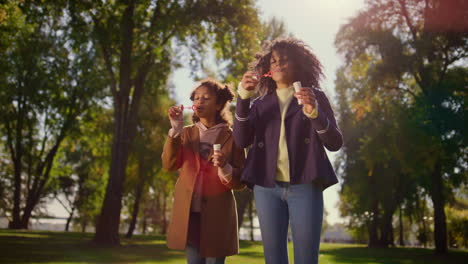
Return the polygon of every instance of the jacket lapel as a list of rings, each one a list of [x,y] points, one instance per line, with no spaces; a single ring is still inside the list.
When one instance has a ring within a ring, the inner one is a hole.
[[[263,99],[266,102],[263,104],[258,104],[262,106],[262,112],[269,113],[269,114],[272,118],[273,119],[281,120],[281,116],[278,99],[275,92],[271,92],[266,95]],[[285,118],[286,119],[290,118],[292,116],[298,111],[302,109],[302,105],[298,105],[298,100],[294,97],[293,97],[288,107]]]
[[[299,105],[298,102],[297,98],[293,97],[287,110],[285,118],[286,119],[290,118],[292,116],[298,111],[302,109],[302,105]]]
[[[261,99],[258,100],[264,100],[264,103],[259,105],[261,108],[261,112],[266,113],[271,117],[271,119],[277,120],[281,120],[281,116],[279,104],[278,99],[276,95],[276,92],[270,92]]]

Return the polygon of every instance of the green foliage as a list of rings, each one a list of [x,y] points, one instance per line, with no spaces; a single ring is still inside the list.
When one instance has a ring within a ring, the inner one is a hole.
[[[443,243],[444,229],[443,203],[453,198],[451,190],[467,182],[466,171],[467,156],[464,118],[467,109],[463,106],[467,98],[465,93],[467,68],[466,63],[468,52],[466,44],[468,36],[465,31],[455,27],[451,30],[434,28],[434,17],[444,12],[446,2],[411,0],[367,0],[365,8],[340,29],[335,42],[339,52],[345,56],[346,65],[338,71],[336,85],[340,110],[340,125],[345,135],[345,146],[338,163],[344,181],[341,195],[343,202],[340,207],[342,213],[351,217],[357,229],[363,225],[362,214],[367,211],[375,214],[370,222],[383,224],[381,220],[392,215],[396,204],[403,204],[408,217],[422,219],[421,213],[417,212],[422,206],[417,206],[426,195],[431,196],[434,206],[436,238]],[[439,23],[451,23],[452,18]]]
[[[135,203],[140,203],[139,210],[137,217],[142,220],[137,223],[142,223],[144,221],[151,220],[150,225],[153,231],[158,231],[158,233],[165,233],[167,223],[168,213],[171,208],[170,200],[172,199],[172,195],[175,177],[174,173],[165,173],[161,171],[162,168],[161,157],[163,147],[170,125],[167,115],[167,109],[175,104],[169,97],[162,87],[155,86],[156,82],[150,82],[149,89],[146,96],[143,100],[140,110],[137,135],[133,144],[128,166],[125,186],[126,194],[124,201],[128,215],[132,215]],[[165,208],[161,205],[168,204]],[[143,225],[138,224],[142,229]]]
[[[86,230],[87,227],[93,226],[100,210],[104,196],[105,186],[108,176],[108,170],[110,153],[111,137],[111,112],[97,104],[90,108],[85,115],[80,121],[79,128],[71,135],[65,139],[58,153],[51,172],[53,176],[50,186],[51,190],[68,212],[74,211],[73,220],[75,230]],[[68,202],[64,202],[63,197]]]
[[[468,198],[467,185],[460,187],[456,192],[455,197],[450,206],[446,208],[447,215],[448,235],[449,239],[449,243],[452,247],[457,248],[468,248]]]
[[[14,192],[8,194],[9,198],[16,202],[6,210],[13,211],[14,222],[19,220],[19,206],[24,207],[23,225],[27,225],[28,218],[35,205],[53,189],[50,173],[55,156],[60,145],[66,136],[77,130],[77,119],[82,117],[90,105],[96,102],[100,85],[94,61],[96,55],[94,51],[86,46],[87,40],[86,32],[78,32],[65,28],[70,19],[62,11],[60,3],[54,4],[39,3],[28,1],[12,1],[7,4],[3,4],[0,8],[6,15],[0,23],[0,34],[9,36],[2,39],[0,53],[0,109],[2,144],[9,153],[13,170]],[[72,39],[72,35],[81,37]]]

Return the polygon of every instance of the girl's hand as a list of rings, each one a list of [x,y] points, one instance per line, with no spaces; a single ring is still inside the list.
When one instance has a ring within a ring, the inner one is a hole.
[[[297,99],[301,99],[304,109],[305,112],[310,114],[311,113],[316,109],[317,105],[316,97],[314,92],[313,92],[312,88],[306,87],[302,87],[298,93],[297,91],[294,95]]]
[[[170,121],[171,126],[175,134],[176,135],[181,133],[183,129],[183,124],[184,124],[183,120],[183,116],[181,108],[177,106],[173,106],[168,110],[168,114]]]
[[[247,71],[243,76],[242,80],[241,81],[242,86],[244,89],[249,91],[254,90],[259,81],[256,75],[253,71]]]
[[[183,121],[183,116],[181,108],[178,106],[173,106],[169,108],[168,113],[169,118],[171,122],[173,121],[177,122],[178,121]]]
[[[222,168],[227,164],[226,157],[222,151],[215,150],[213,156],[212,154],[212,159],[214,166]]]

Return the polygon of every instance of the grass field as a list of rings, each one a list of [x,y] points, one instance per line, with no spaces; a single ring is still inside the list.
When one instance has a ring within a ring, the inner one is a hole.
[[[99,248],[90,243],[93,234],[55,232],[33,231],[20,231],[0,230],[0,263],[115,263],[122,263],[181,264],[185,263],[183,252],[169,250],[165,245],[164,237],[156,236],[137,236],[130,240],[122,239],[122,246],[114,248]],[[468,251],[451,251],[447,257],[435,256],[431,250],[427,249],[403,248],[379,249],[369,249],[362,245],[330,244],[322,243],[320,251],[320,264],[354,263],[359,264],[408,264],[412,263],[425,264],[457,264],[468,263]],[[241,241],[240,255],[228,257],[227,264],[257,264],[264,263],[261,243],[255,242]],[[292,245],[290,245],[290,252],[292,252]]]

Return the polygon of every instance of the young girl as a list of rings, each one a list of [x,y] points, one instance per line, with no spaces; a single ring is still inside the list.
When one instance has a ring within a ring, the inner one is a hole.
[[[237,104],[234,126],[234,138],[238,147],[250,147],[241,180],[254,190],[255,203],[258,214],[263,243],[266,264],[288,264],[287,237],[289,222],[291,225],[295,263],[318,263],[318,254],[323,213],[323,203],[322,190],[338,182],[324,148],[332,151],[338,151],[342,144],[342,135],[337,126],[331,106],[324,92],[320,89],[319,82],[322,76],[322,67],[320,63],[303,42],[292,38],[275,40],[265,47],[262,53],[257,55],[253,67],[254,71],[249,71],[245,73],[238,89],[239,97]],[[295,81],[300,81],[303,87],[295,93],[293,86]],[[261,95],[256,100],[251,100],[256,91]]]
[[[245,186],[239,182],[244,160],[244,150],[235,146],[228,120],[227,103],[233,99],[233,93],[225,86],[214,80],[208,79],[201,82],[191,94],[190,98],[194,103],[194,113],[192,118],[194,125],[183,127],[183,108],[175,106],[170,108],[168,112],[172,127],[165,143],[162,156],[163,166],[166,170],[172,171],[179,170],[179,175],[175,189],[172,217],[167,236],[167,243],[169,248],[186,251],[187,263],[192,264],[219,264],[224,262],[226,256],[237,254],[238,248],[237,215],[235,201],[231,189],[241,189]],[[213,145],[220,146],[220,150],[213,151]]]

